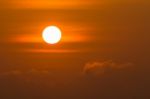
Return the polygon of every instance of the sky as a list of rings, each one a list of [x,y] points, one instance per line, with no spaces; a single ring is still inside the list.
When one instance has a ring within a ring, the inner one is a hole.
[[[81,0],[7,0],[1,0],[0,3],[0,77],[0,99],[150,99],[150,93],[149,91],[150,87],[150,65],[149,61],[150,57],[150,12],[149,14],[150,6],[150,1],[146,0]],[[62,32],[62,39],[58,44],[52,45],[45,43],[42,37],[42,32],[44,28],[52,25],[58,26]]]

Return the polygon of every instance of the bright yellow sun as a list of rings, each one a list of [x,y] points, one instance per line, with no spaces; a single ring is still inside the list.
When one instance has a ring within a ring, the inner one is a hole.
[[[49,26],[45,28],[42,34],[42,36],[45,42],[50,44],[54,44],[58,43],[61,39],[61,31],[58,27],[54,26]]]

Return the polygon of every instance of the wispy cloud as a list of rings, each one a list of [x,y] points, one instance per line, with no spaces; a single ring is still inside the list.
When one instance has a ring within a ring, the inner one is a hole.
[[[25,8],[40,9],[44,9],[42,8],[46,9],[44,8],[48,9],[46,8],[50,9],[48,8],[53,9],[60,9],[75,8],[84,8],[88,6],[92,6],[91,5],[96,3],[97,2],[98,4],[97,0],[92,0],[86,1],[88,0],[81,0],[83,1],[79,0],[72,0],[74,1],[68,0],[13,0],[11,1],[7,0],[3,1],[4,0],[0,1],[4,4],[8,4],[11,6],[9,7],[17,8]],[[8,7],[10,6],[6,6]]]
[[[54,88],[58,86],[58,85],[62,83],[62,80],[54,74],[49,70],[31,69],[25,70],[21,70],[17,69],[19,70],[12,70],[4,72],[1,72],[0,75],[0,81],[3,82],[18,84],[22,86],[23,88],[25,84],[26,85],[32,85],[30,84],[34,85],[33,84],[36,86],[41,86],[46,88],[50,87],[48,88]]]
[[[104,5],[112,4],[116,4],[120,3],[119,4],[123,3],[132,4],[150,3],[149,0],[87,0],[89,1],[85,0],[2,0],[0,1],[1,5],[0,8],[9,8],[26,9],[30,8],[35,9],[73,9],[90,8],[88,7],[93,8],[100,8]]]
[[[24,71],[20,70],[14,70],[3,72],[0,73],[0,76],[5,76],[14,75],[18,76],[16,75],[31,75],[44,74],[48,74],[51,72],[47,70],[39,70],[35,69],[31,69],[29,70]]]
[[[107,61],[100,61],[90,62],[86,63],[86,64],[83,69],[84,76],[85,75],[87,75],[100,76],[106,73],[118,70],[122,70],[123,69],[132,67],[134,64],[129,62],[124,63],[120,63],[112,61],[113,60],[109,60]]]

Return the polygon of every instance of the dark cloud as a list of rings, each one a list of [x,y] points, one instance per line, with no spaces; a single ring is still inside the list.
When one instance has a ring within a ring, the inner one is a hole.
[[[107,60],[109,61],[103,61],[99,62],[101,61],[91,62],[86,63],[86,64],[83,69],[83,73],[86,75],[99,76],[103,75],[104,74],[119,70],[121,70],[132,67],[133,65],[133,63],[127,62],[128,63],[123,63],[115,62],[111,60]]]

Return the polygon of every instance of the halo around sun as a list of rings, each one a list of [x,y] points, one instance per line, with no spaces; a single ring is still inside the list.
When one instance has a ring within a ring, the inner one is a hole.
[[[42,36],[45,42],[49,44],[54,44],[58,43],[61,39],[61,31],[58,27],[54,26],[50,26],[46,27],[43,31]]]

